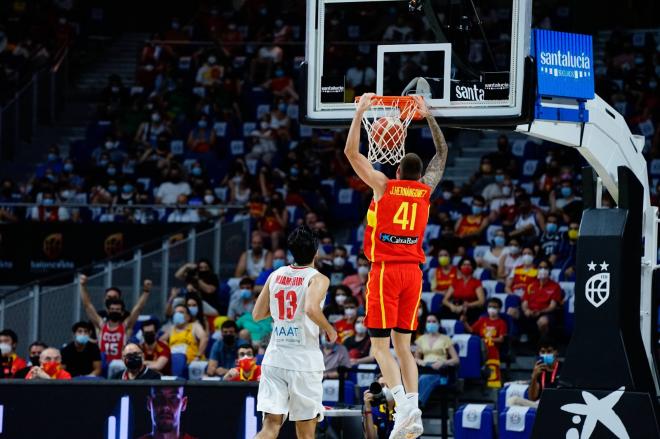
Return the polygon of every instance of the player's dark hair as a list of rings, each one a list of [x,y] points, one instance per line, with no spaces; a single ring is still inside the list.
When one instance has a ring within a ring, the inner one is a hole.
[[[293,257],[296,264],[301,266],[304,265],[310,265],[313,261],[317,251],[319,243],[318,238],[311,229],[304,225],[301,225],[290,233],[287,239],[287,246]]]
[[[422,175],[423,164],[421,158],[417,154],[413,153],[407,153],[400,162],[399,167],[399,175],[401,180],[419,180]]]
[[[493,298],[488,299],[487,304],[493,304],[497,306],[498,308],[502,309],[503,305],[502,300],[496,297],[491,297]]]

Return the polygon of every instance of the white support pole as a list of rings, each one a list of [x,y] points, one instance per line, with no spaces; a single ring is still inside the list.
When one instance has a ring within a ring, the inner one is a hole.
[[[105,265],[104,281],[105,287],[106,289],[112,287],[113,279],[113,263],[112,261],[108,261]]]
[[[169,239],[164,239],[162,243],[161,266],[161,286],[164,296],[165,297],[169,297]]]
[[[37,282],[37,284],[33,285],[30,295],[32,296],[31,325],[30,332],[31,340],[38,340],[39,336],[40,310],[40,286]]]
[[[80,321],[81,313],[81,302],[79,290],[80,290],[80,276],[79,274],[75,276],[73,287],[75,290],[72,296],[73,300],[72,313],[73,322],[77,322]]]
[[[194,226],[190,230],[188,235],[187,250],[187,261],[196,261],[195,252],[196,254],[196,230]]]
[[[139,295],[142,290],[141,280],[142,280],[141,274],[142,268],[142,251],[139,247],[134,253],[132,264],[133,264],[133,277],[132,282],[133,286],[132,297],[132,304],[138,303],[137,302]]]
[[[220,270],[221,258],[221,241],[222,229],[220,221],[216,221],[214,226],[213,241],[214,242],[213,247],[213,269],[215,273],[219,275]]]
[[[4,323],[5,317],[5,311],[6,301],[4,298],[0,300],[0,328],[4,328],[5,327]]]

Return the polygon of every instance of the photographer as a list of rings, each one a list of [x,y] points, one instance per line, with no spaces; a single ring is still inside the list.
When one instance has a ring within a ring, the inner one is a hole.
[[[364,392],[363,419],[363,425],[364,437],[367,439],[383,439],[388,438],[392,430],[394,423],[393,417],[395,404],[393,396],[390,389],[386,385],[383,377],[379,374],[376,381],[370,385],[370,388]]]
[[[186,290],[189,292],[195,292],[199,293],[204,301],[219,312],[221,312],[221,305],[216,294],[219,284],[219,279],[211,270],[211,263],[206,259],[201,259],[196,263],[187,263],[180,267],[175,274],[176,278],[186,283]]]

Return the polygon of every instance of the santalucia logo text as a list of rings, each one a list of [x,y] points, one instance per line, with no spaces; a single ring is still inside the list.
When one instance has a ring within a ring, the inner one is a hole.
[[[560,49],[555,52],[546,52],[542,51],[540,54],[540,60],[541,64],[556,67],[575,68],[586,69],[591,69],[591,58],[583,53],[579,55],[573,55],[570,51],[562,52]]]

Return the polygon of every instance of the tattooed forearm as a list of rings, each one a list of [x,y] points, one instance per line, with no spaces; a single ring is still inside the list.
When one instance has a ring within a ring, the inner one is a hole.
[[[421,182],[429,186],[433,189],[437,186],[441,179],[445,169],[447,157],[448,149],[444,136],[436,120],[432,116],[428,116],[427,119],[431,131],[434,144],[436,148],[436,153],[429,163],[427,167],[425,175],[422,177]]]

